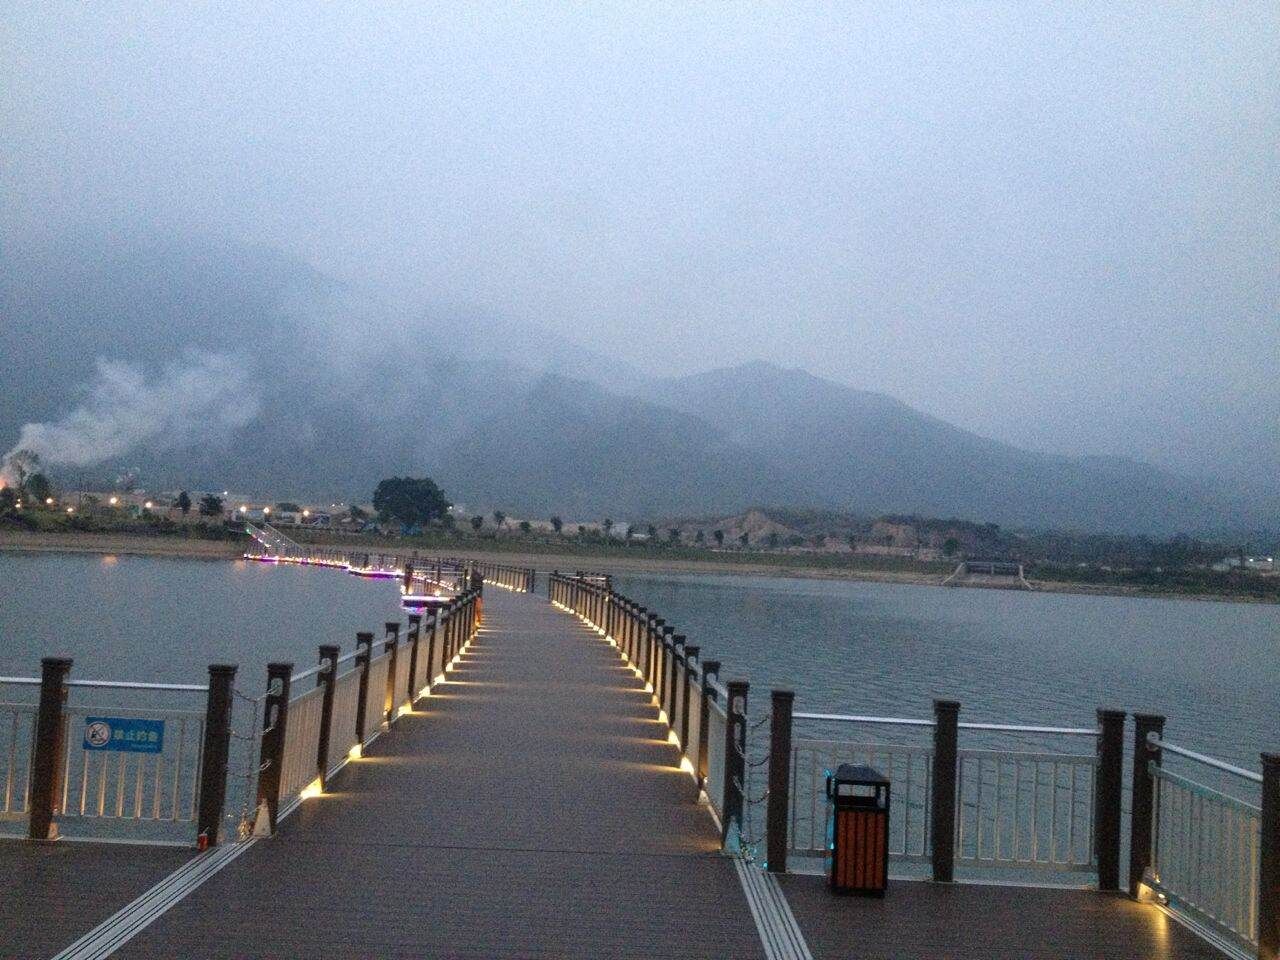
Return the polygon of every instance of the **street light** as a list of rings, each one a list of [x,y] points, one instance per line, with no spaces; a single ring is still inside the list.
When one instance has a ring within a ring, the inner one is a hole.
[[[54,503],[54,498],[48,496],[45,501],[46,506],[52,506]]]
[[[307,519],[310,515],[309,509],[304,509],[302,512],[302,516]]]
[[[144,503],[144,509],[151,510],[153,506],[153,502],[149,500]]]
[[[263,511],[263,515],[268,515],[271,511],[270,512],[270,507],[264,506]]]
[[[243,514],[243,513],[247,513],[247,509],[248,509],[246,505],[241,505],[239,508],[239,512]]]

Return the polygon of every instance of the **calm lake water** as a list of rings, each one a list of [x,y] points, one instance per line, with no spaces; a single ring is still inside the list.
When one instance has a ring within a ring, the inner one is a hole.
[[[962,719],[1090,727],[1098,705],[1167,714],[1169,739],[1257,769],[1259,749],[1280,749],[1280,607],[732,576],[631,575],[617,579],[618,588],[658,612],[701,647],[705,658],[723,661],[722,679],[743,676],[752,682],[755,704],[764,706],[771,685],[794,689],[799,710],[929,717],[934,696],[962,701]],[[203,683],[208,662],[239,662],[239,687],[258,693],[268,660],[294,660],[300,668],[315,663],[317,643],[337,642],[350,651],[357,629],[381,633],[384,620],[402,618],[394,583],[360,581],[338,572],[225,561],[0,553],[0,674],[36,675],[41,655],[71,655],[76,677]]]
[[[403,620],[395,582],[361,580],[341,572],[238,561],[177,559],[150,557],[0,553],[0,675],[38,675],[41,655],[72,656],[74,678],[205,683],[210,662],[238,663],[237,686],[257,694],[265,686],[266,664],[271,661],[294,661],[300,670],[317,662],[319,643],[339,643],[345,653],[354,648],[356,631],[369,630],[381,639],[385,620]]]

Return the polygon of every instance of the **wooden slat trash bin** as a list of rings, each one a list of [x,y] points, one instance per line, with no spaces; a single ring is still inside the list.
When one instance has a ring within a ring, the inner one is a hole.
[[[843,764],[826,781],[828,804],[828,872],[830,889],[835,894],[883,897],[887,887],[890,797],[890,781],[872,767]]]

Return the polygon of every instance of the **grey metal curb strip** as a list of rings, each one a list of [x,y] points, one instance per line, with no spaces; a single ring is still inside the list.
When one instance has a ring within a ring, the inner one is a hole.
[[[803,935],[775,877],[735,857],[734,864],[768,960],[814,960]]]
[[[246,841],[219,846],[194,858],[56,955],[52,960],[100,960],[109,956],[214,875],[255,844],[256,840],[251,838]]]

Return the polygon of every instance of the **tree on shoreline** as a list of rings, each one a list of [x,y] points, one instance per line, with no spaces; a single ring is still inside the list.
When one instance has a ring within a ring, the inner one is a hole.
[[[176,500],[176,505],[184,518],[188,516],[192,507],[192,500],[187,490],[181,490]]]
[[[429,478],[413,478],[405,477],[384,479],[380,481],[374,493],[372,502],[380,520],[385,523],[394,520],[406,526],[421,526],[430,522],[443,520],[451,505],[439,487]]]
[[[563,522],[562,518],[557,515],[550,518],[550,522],[553,528],[554,532],[558,535],[562,532]]]
[[[199,513],[201,516],[210,517],[220,516],[223,511],[223,500],[214,494],[207,494],[201,498],[199,506]]]

